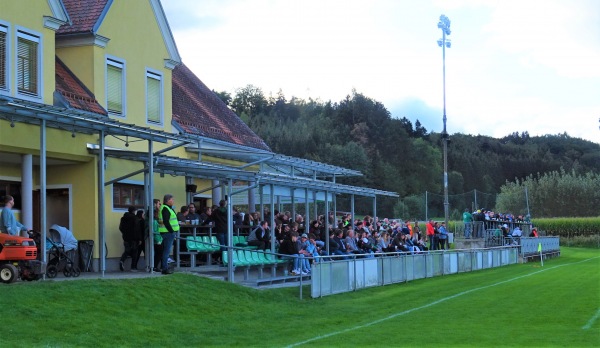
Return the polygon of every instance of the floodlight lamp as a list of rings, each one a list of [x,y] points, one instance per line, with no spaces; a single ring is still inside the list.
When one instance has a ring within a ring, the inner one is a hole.
[[[450,25],[450,21],[448,17],[442,14],[440,17],[440,22],[444,24],[447,27],[451,26]]]
[[[445,46],[448,48],[452,47],[451,46],[451,42],[448,38],[445,43]]]
[[[438,39],[438,41],[437,42],[439,47],[442,47],[443,45],[443,40],[442,39]]]

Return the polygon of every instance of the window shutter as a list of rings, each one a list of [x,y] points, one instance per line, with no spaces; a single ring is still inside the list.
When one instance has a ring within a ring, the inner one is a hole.
[[[161,114],[160,110],[161,106],[160,98],[161,92],[160,94],[161,83],[160,79],[155,78],[147,75],[147,117],[149,122],[157,123],[161,123]]]
[[[122,69],[113,65],[109,64],[107,66],[107,106],[110,113],[122,115],[123,111],[123,102]]]
[[[18,72],[17,81],[18,88],[20,92],[36,95],[38,94],[37,85],[38,76],[37,65],[37,57],[38,43],[21,37],[19,37],[17,51],[18,58],[17,65]]]
[[[3,27],[0,27],[0,89],[7,89],[7,76],[6,72],[7,62],[6,52],[7,48],[6,41],[6,33],[3,29]]]

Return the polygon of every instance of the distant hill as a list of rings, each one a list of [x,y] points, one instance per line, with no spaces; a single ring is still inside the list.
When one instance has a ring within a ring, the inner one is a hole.
[[[359,170],[364,173],[364,177],[343,179],[342,183],[367,186],[399,193],[401,197],[422,194],[426,191],[436,193],[442,193],[443,165],[440,134],[427,131],[417,119],[414,125],[406,117],[399,119],[393,118],[383,104],[356,92],[338,102],[323,102],[318,100],[286,99],[281,92],[275,97],[266,98],[258,87],[249,85],[232,96],[222,92],[216,92],[275,152],[314,160]],[[506,182],[524,178],[531,174],[544,173],[564,169],[578,173],[600,172],[600,145],[564,134],[538,136],[532,137],[525,130],[498,139],[482,135],[451,134],[448,155],[449,193],[454,194],[475,190],[496,194]],[[393,216],[392,207],[382,207],[381,216]]]

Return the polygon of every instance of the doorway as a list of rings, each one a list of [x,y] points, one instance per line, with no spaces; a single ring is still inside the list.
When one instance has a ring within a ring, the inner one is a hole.
[[[65,227],[71,231],[70,206],[70,188],[48,188],[46,191],[46,205],[47,227],[48,229],[54,224]],[[40,232],[41,226],[40,199],[40,190],[34,190],[33,195],[33,229]]]

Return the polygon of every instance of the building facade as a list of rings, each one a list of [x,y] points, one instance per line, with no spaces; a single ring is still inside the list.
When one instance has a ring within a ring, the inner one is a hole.
[[[293,198],[297,187],[305,198],[314,197],[313,190],[368,195],[383,193],[335,185],[335,177],[361,174],[351,170],[273,154],[268,146],[204,84],[182,61],[159,0],[33,0],[29,1],[2,1],[0,15],[0,196],[10,194],[16,197],[18,216],[27,227],[44,232],[50,225],[57,224],[69,228],[79,240],[96,241],[95,258],[115,258],[123,251],[118,221],[129,205],[145,210],[153,198],[161,198],[166,192],[175,195],[177,207],[194,200],[201,206],[213,204],[231,191],[233,179],[245,188],[269,183],[271,193],[285,187]],[[247,201],[256,203],[251,189]],[[97,247],[106,244],[105,251]]]

